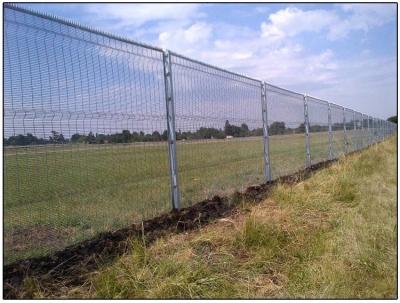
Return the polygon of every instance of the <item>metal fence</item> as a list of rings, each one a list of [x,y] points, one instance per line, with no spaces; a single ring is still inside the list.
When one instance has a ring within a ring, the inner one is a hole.
[[[113,230],[168,211],[172,208],[186,207],[217,194],[224,195],[295,172],[306,167],[368,146],[392,135],[396,129],[394,124],[365,115],[313,97],[297,93],[191,59],[172,52],[134,42],[50,16],[4,4],[4,238],[6,263],[55,251],[104,231]]]

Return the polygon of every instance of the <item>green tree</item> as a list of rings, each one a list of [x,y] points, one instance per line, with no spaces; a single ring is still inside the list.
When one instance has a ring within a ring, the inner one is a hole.
[[[269,127],[269,135],[276,135],[283,134],[285,133],[285,129],[286,127],[284,122],[275,121],[277,122],[273,122]]]
[[[397,114],[396,116],[392,116],[387,119],[387,121],[389,121],[393,123],[397,124]]]

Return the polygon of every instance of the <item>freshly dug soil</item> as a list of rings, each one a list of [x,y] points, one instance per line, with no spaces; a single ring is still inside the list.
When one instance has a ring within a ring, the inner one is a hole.
[[[171,233],[177,233],[198,228],[217,218],[228,216],[236,206],[237,201],[243,199],[256,202],[262,201],[275,183],[282,182],[292,184],[308,178],[313,171],[326,167],[336,160],[332,160],[319,163],[294,174],[282,177],[271,182],[247,188],[245,192],[234,194],[231,198],[215,196],[211,199],[205,200],[187,208],[177,211],[173,211],[145,221],[141,224],[128,227],[114,231],[100,233],[96,237],[68,247],[51,255],[23,260],[4,266],[4,281],[3,288],[4,298],[30,298],[31,294],[24,290],[23,282],[26,277],[33,277],[44,287],[57,292],[60,286],[67,287],[83,285],[88,274],[98,269],[99,265],[107,263],[129,251],[131,245],[128,240],[133,237],[141,237],[145,235],[146,243],[150,243],[156,239]]]

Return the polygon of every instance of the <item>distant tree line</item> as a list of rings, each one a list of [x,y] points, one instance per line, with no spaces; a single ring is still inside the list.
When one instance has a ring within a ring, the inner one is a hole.
[[[396,116],[392,116],[387,119],[387,121],[389,121],[393,123],[397,124],[397,114]]]
[[[11,146],[39,145],[50,144],[80,143],[89,144],[122,143],[166,141],[168,138],[167,129],[161,133],[156,131],[148,133],[124,130],[120,133],[110,134],[102,134],[90,132],[86,135],[77,133],[73,134],[70,139],[64,137],[64,135],[53,130],[48,139],[36,137],[30,133],[13,136],[4,139],[4,146]],[[242,137],[263,136],[263,128],[249,129],[248,125],[244,123],[239,126],[231,124],[227,119],[223,129],[219,129],[210,127],[201,127],[195,131],[176,131],[177,140],[215,139],[223,139],[228,136],[237,137]],[[276,135],[304,133],[305,129],[304,122],[295,128],[287,127],[284,122],[274,122],[268,126],[269,135]],[[310,132],[323,132],[328,131],[328,126],[314,125],[310,125]],[[336,123],[332,125],[332,130],[343,130],[343,123]],[[349,129],[353,127],[352,121],[345,124]]]

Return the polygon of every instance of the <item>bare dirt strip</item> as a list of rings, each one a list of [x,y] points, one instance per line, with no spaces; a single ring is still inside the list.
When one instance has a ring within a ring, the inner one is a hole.
[[[265,199],[271,187],[279,182],[294,184],[311,176],[312,172],[326,167],[337,160],[332,160],[319,163],[291,175],[281,177],[271,182],[247,188],[244,192],[236,192],[231,198],[215,196],[211,199],[205,200],[187,208],[177,211],[173,211],[145,221],[141,224],[128,227],[114,231],[100,233],[96,237],[68,247],[51,255],[23,260],[4,266],[3,275],[3,297],[7,299],[18,298],[29,298],[29,294],[25,293],[23,289],[23,282],[26,277],[33,277],[44,287],[56,293],[60,286],[72,287],[81,285],[85,282],[86,276],[100,267],[98,266],[111,262],[131,249],[131,245],[128,240],[133,237],[141,237],[145,235],[146,243],[150,243],[160,237],[173,233],[178,233],[199,228],[215,219],[228,216],[242,199],[256,203]]]

